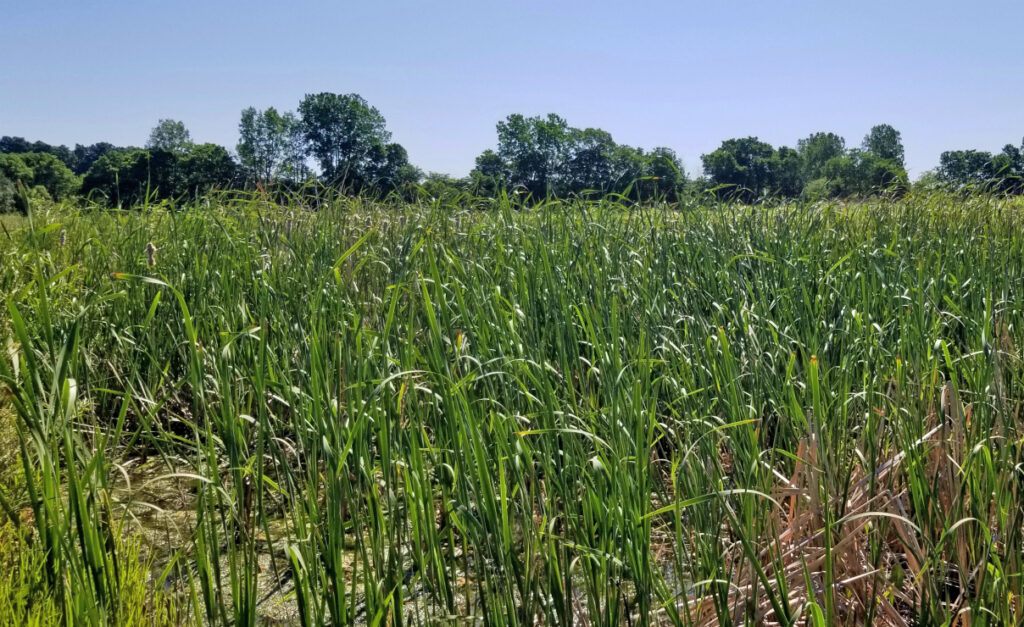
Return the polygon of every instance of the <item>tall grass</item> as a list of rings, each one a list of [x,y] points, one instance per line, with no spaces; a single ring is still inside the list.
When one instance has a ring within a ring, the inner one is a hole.
[[[479,621],[489,624],[1015,624],[1024,620],[1022,600],[1021,327],[1024,322],[1024,239],[1019,208],[993,199],[935,195],[854,205],[729,206],[712,203],[638,207],[618,202],[553,202],[527,210],[501,200],[484,211],[427,199],[407,204],[338,198],[314,211],[261,198],[209,198],[186,207],[147,206],[131,212],[65,209],[35,213],[31,225],[17,228],[0,255],[2,382],[18,462],[5,470],[13,488],[0,491],[21,570],[36,568],[40,583],[22,574],[0,590],[72,622],[247,624],[274,617],[306,624],[426,624]]]

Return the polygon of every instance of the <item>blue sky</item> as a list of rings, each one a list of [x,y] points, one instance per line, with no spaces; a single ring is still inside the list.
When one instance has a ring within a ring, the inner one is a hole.
[[[510,113],[559,113],[575,126],[604,128],[619,142],[648,147],[666,145],[678,151],[690,173],[700,170],[699,156],[729,137],[755,135],[776,145],[791,145],[815,130],[836,131],[856,146],[874,123],[889,122],[902,132],[912,176],[936,165],[941,151],[960,147],[997,151],[1006,143],[1020,144],[1024,128],[1024,2],[930,0],[833,2],[710,0],[702,2],[465,1],[267,2],[262,0],[7,2],[0,15],[0,133],[71,145],[99,141],[141,145],[158,118],[183,119],[195,139],[235,147],[240,109],[249,106],[294,109],[305,92],[358,92],[383,113],[394,136],[422,169],[466,175],[480,151],[495,144],[495,123]]]

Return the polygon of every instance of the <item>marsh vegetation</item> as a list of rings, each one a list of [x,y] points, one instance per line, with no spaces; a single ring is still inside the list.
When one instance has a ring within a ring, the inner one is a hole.
[[[519,205],[512,200],[386,202],[338,196],[317,208],[258,194],[208,197],[172,208],[159,205],[116,211],[68,206],[39,209],[0,233],[0,418],[2,433],[0,616],[11,623],[150,624],[451,624],[932,624],[1009,625],[1024,621],[1022,457],[1024,378],[1024,233],[1019,200],[913,193],[899,200],[752,206],[706,200],[638,205],[626,198]]]

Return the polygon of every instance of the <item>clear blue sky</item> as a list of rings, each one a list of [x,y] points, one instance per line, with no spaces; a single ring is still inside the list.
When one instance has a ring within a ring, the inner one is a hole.
[[[679,152],[689,172],[700,171],[699,156],[727,138],[754,134],[776,145],[791,145],[815,130],[835,130],[856,146],[873,123],[889,122],[902,132],[912,176],[936,165],[942,149],[973,148],[997,151],[1006,143],[1020,144],[1024,130],[1024,2],[984,0],[732,1],[417,1],[102,1],[7,2],[0,16],[0,133],[71,145],[99,141],[141,145],[158,118],[183,119],[195,139],[235,147],[239,112],[246,106],[294,109],[305,92],[358,92],[383,113],[394,136],[422,169],[466,175],[476,155],[495,144],[495,123],[513,111],[529,114],[559,113],[575,126],[604,128],[618,141],[648,148],[665,144]]]

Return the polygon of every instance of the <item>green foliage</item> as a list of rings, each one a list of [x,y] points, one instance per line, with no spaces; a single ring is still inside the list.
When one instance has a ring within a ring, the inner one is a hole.
[[[237,149],[241,165],[250,181],[267,185],[280,176],[288,180],[303,180],[309,173],[304,163],[305,155],[304,139],[300,122],[294,113],[288,112],[280,115],[273,106],[263,111],[250,107],[242,111],[239,127],[240,138]]]
[[[238,167],[226,149],[216,144],[206,143],[192,146],[189,151],[178,159],[176,164],[178,184],[175,194],[202,195],[216,188],[228,189],[237,183]]]
[[[0,154],[0,171],[9,181],[20,182],[24,187],[29,189],[39,186],[43,187],[53,200],[63,200],[79,190],[80,182],[78,177],[61,161],[54,155],[47,153],[22,153],[20,154]]]
[[[942,191],[947,185],[936,168],[925,172],[913,183],[912,187],[914,191],[924,193],[932,193]]]
[[[652,190],[645,197],[652,198],[658,196],[664,197],[671,201],[677,201],[679,196],[687,181],[686,173],[678,156],[672,148],[662,147],[657,147],[645,155],[645,162],[643,172],[644,176],[653,178]]]
[[[0,168],[0,214],[16,212],[24,213],[24,208],[21,203],[15,182],[9,179],[4,172]]]
[[[371,106],[359,95],[323,92],[305,95],[299,106],[302,130],[310,153],[319,163],[323,177],[328,181],[348,185],[355,181],[357,185],[367,179],[371,160],[390,139],[390,134],[386,129],[386,121],[377,109]]]
[[[714,153],[702,156],[705,172],[713,185],[720,186],[719,193],[749,202],[761,196],[818,198],[831,197],[862,196],[883,192],[905,192],[909,184],[903,165],[903,152],[899,132],[888,125],[877,125],[864,139],[865,150],[845,150],[845,139],[833,133],[818,132],[799,141],[797,150],[781,146],[777,151],[771,146],[752,137],[725,141]]]
[[[498,144],[497,154],[507,172],[507,181],[510,186],[520,188],[537,197],[543,197],[557,192],[563,178],[563,170],[569,158],[569,138],[572,133],[566,121],[555,114],[549,114],[546,118],[536,117],[528,118],[520,114],[513,114],[497,124]]]
[[[926,625],[952,624],[967,612],[977,624],[1020,625],[1024,562],[1021,419],[1016,400],[1024,394],[1024,242],[1019,199],[912,194],[901,200],[761,206],[689,202],[681,211],[612,199],[556,201],[525,210],[507,198],[378,203],[359,197],[327,201],[318,211],[232,194],[156,212],[42,211],[0,246],[0,291],[6,296],[0,324],[0,403],[16,421],[17,490],[0,490],[13,534],[0,540],[0,613],[45,616],[69,624],[134,624],[173,607],[182,623],[258,625],[280,610],[279,621],[306,624],[768,624],[877,625],[883,616]],[[458,187],[446,177],[431,176],[423,186]],[[153,553],[133,556],[142,530]]]
[[[1009,144],[1003,147],[1002,152],[994,156],[990,167],[993,173],[993,191],[1006,194],[1019,194],[1024,193],[1024,142],[1023,140],[1020,148]]]
[[[771,145],[761,141],[756,137],[725,140],[716,151],[701,156],[705,172],[714,185],[723,186],[722,194],[750,201],[759,198],[775,186],[772,167],[776,152]]]
[[[830,198],[833,194],[828,179],[821,177],[808,182],[804,187],[801,194],[801,198],[807,201],[812,202],[820,201]]]
[[[440,200],[446,202],[456,202],[460,199],[472,193],[473,182],[472,178],[460,179],[452,178],[446,174],[434,172],[430,172],[424,176],[419,186],[423,193],[427,198]]]
[[[625,147],[619,147],[613,140],[611,134],[599,129],[568,129],[564,122],[565,131],[538,120],[536,136],[541,136],[547,131],[557,132],[552,143],[560,148],[554,149],[550,146],[552,170],[562,176],[549,177],[553,183],[557,181],[559,190],[578,194],[586,190],[601,190],[614,188],[617,181],[635,174],[636,153]],[[513,168],[513,179],[528,189],[531,188],[530,180],[519,176],[526,174],[516,169],[516,165],[521,165],[524,160],[511,161]],[[499,124],[499,145],[501,141],[501,128]],[[516,154],[514,150],[505,150],[509,154]],[[543,191],[556,191],[549,187]],[[518,154],[529,154],[528,150]],[[537,146],[542,145],[538,139]]]
[[[832,132],[818,132],[798,141],[797,148],[774,147],[753,137],[726,140],[717,150],[701,156],[705,178],[688,181],[676,152],[662,146],[651,151],[616,143],[608,132],[595,128],[577,129],[557,114],[530,117],[514,113],[497,124],[498,146],[477,156],[476,166],[458,186],[479,197],[497,199],[506,194],[535,203],[549,198],[625,196],[638,202],[658,198],[677,203],[684,195],[699,196],[711,190],[718,196],[749,202],[762,198],[834,198],[905,192],[910,188],[900,132],[887,123],[874,126],[864,137],[860,149],[847,150],[845,139]],[[0,154],[50,154],[76,175],[91,174],[83,192],[103,195],[115,203],[134,204],[147,195],[154,199],[178,198],[226,187],[260,188],[274,196],[325,185],[350,195],[365,193],[412,198],[423,175],[400,144],[393,143],[382,114],[357,94],[307,93],[295,113],[249,107],[241,112],[237,150],[240,164],[231,164],[223,151],[205,143],[197,155],[189,156],[196,147],[182,121],[164,119],[152,130],[146,153],[101,142],[87,146],[76,144],[74,149],[10,136],[0,137]],[[1024,140],[1020,147],[1008,143],[998,155],[974,150],[946,151],[935,174],[918,185],[919,189],[952,188],[964,191],[1013,195],[1024,193]],[[38,164],[40,182],[33,182],[34,168],[10,159],[0,166],[11,185],[0,183],[0,211],[11,210],[16,195],[9,190],[21,179],[27,191],[42,184],[54,199],[65,198],[78,184],[52,162]],[[115,152],[132,157],[112,157],[100,164],[102,156]],[[319,177],[309,168],[311,160],[319,164]],[[116,182],[123,172],[125,184]]]
[[[32,186],[43,186],[54,200],[63,200],[79,190],[80,180],[63,162],[53,155],[36,153],[27,153],[20,156],[26,166],[32,170]]]
[[[23,154],[0,154],[0,174],[2,174],[9,180],[13,182],[19,182],[25,186],[31,186],[34,179],[34,173],[23,158]]]
[[[942,178],[949,183],[956,186],[981,185],[989,181],[992,175],[990,166],[992,157],[991,153],[977,150],[957,150],[943,152],[940,157],[939,173]]]
[[[488,149],[478,157],[471,178],[475,190],[493,197],[501,189],[510,189],[516,194],[529,194],[535,201],[550,196],[623,194],[628,191],[637,197],[663,196],[674,199],[685,182],[685,176],[676,154],[668,148],[658,148],[646,155],[642,149],[617,144],[608,132],[594,128],[580,129],[569,126],[565,119],[553,114],[528,118],[519,114],[513,114],[497,124],[498,151]]]
[[[960,189],[971,189],[1012,194],[1024,193],[1024,139],[1020,148],[1009,144],[1004,147],[1001,153],[994,155],[988,152],[973,150],[964,150],[946,151],[941,154],[938,175],[940,179],[950,186]]]
[[[801,195],[804,186],[805,166],[803,158],[798,151],[788,147],[780,147],[772,156],[770,164],[770,170],[772,174],[772,186],[771,190],[774,195],[785,198],[795,198]]]
[[[175,154],[164,151],[153,151],[136,149],[124,151],[119,150],[106,153],[96,161],[83,178],[82,191],[87,197],[101,196],[110,204],[116,206],[129,206],[143,201],[152,195],[169,194],[174,190],[174,166],[176,159]]]
[[[56,625],[61,623],[61,613],[57,596],[40,583],[44,566],[44,556],[40,550],[34,550],[24,533],[5,520],[0,526],[0,624],[12,627],[19,625]]]
[[[891,161],[901,168],[905,168],[904,157],[904,148],[902,144],[900,132],[890,125],[886,124],[881,124],[873,127],[864,138],[862,145],[862,150],[880,159]]]
[[[180,154],[161,149],[143,150],[113,150],[106,153],[96,161],[82,179],[82,194],[95,199],[103,199],[112,206],[128,206],[142,202],[147,199],[161,199],[198,196],[216,188],[232,188],[238,182],[238,167],[226,149],[216,144],[191,144],[188,151]]]
[[[60,145],[53,145],[40,141],[31,142],[21,137],[4,136],[0,138],[0,153],[16,154],[33,153],[41,153],[53,155],[69,168],[73,169],[75,164],[75,156],[66,146]]]
[[[82,602],[87,595],[81,593],[81,589],[56,589],[43,581],[46,556],[24,529],[19,529],[8,523],[1,523],[0,528],[0,625],[7,626],[35,625],[42,626],[67,624],[77,619],[92,625],[113,625],[128,627],[149,627],[182,625],[181,618],[173,601],[152,587],[150,565],[140,559],[138,541],[132,538],[121,540],[115,550],[121,555],[117,596],[99,611],[89,612]]]
[[[409,163],[407,151],[401,145],[394,143],[384,144],[374,144],[371,148],[368,155],[364,173],[359,183],[359,187],[375,190],[382,193],[400,190],[417,183],[422,179],[423,175],[419,169]]]
[[[900,194],[905,193],[910,186],[905,170],[895,161],[878,157],[874,154],[852,149],[844,156],[831,159],[826,163],[822,173],[828,181],[830,195],[834,197],[865,196],[885,192]]]
[[[189,151],[193,145],[190,134],[183,122],[170,119],[161,119],[151,132],[146,145],[147,149],[154,151],[164,151],[177,155],[181,155]]]
[[[87,146],[80,144],[76,144],[72,153],[73,159],[73,165],[72,169],[75,174],[80,176],[85,174],[92,165],[101,157],[117,147],[107,142],[98,142]]]
[[[20,154],[25,153],[46,153],[55,156],[75,174],[80,175],[84,174],[93,163],[106,152],[114,148],[112,144],[101,142],[86,146],[77,143],[73,151],[62,145],[56,146],[39,141],[30,142],[21,137],[3,136],[0,140],[0,153]]]
[[[474,187],[480,190],[479,194],[491,197],[496,197],[499,191],[507,187],[510,174],[507,170],[505,162],[499,154],[492,149],[488,149],[475,159],[475,166],[470,175]]]
[[[809,181],[822,177],[825,164],[832,159],[845,155],[845,139],[834,133],[818,132],[798,141],[798,150],[803,160],[804,166],[804,178]]]

